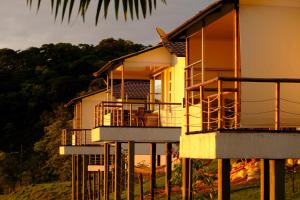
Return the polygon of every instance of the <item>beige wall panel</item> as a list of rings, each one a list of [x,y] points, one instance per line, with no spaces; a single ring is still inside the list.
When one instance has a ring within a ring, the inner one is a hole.
[[[241,56],[241,77],[248,77],[273,78],[300,78],[300,61],[299,57],[300,47],[300,28],[299,24],[300,18],[300,7],[291,7],[298,1],[257,1],[259,5],[250,4],[249,1],[242,1],[240,8],[240,34]],[[274,112],[272,113],[255,116],[256,117],[244,114],[249,111],[255,112],[266,111],[272,108],[273,102],[257,104],[244,102],[250,100],[257,100],[270,99],[274,98],[275,91],[274,86],[264,86],[271,84],[258,85],[254,86],[250,84],[243,84],[242,87],[242,117],[241,123],[244,127],[248,127],[243,124],[254,124],[258,122],[268,123],[274,121]],[[283,121],[288,122],[283,126],[294,126],[298,127],[300,115],[294,115],[300,113],[300,105],[286,102],[281,108],[287,111],[295,114],[283,114]],[[297,102],[300,98],[299,87],[295,85],[291,86],[284,85],[282,88],[282,98]],[[275,6],[267,6],[273,2]]]

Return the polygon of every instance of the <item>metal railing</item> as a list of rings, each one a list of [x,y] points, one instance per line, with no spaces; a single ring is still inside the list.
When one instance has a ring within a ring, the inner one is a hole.
[[[171,103],[137,102],[122,102],[104,101],[99,104],[95,106],[95,127],[102,126],[127,126],[132,127],[136,126],[149,127],[181,127],[181,123],[183,119],[182,110],[182,103]]]
[[[300,91],[300,79],[266,78],[240,78],[218,77],[186,88],[186,100],[185,104],[186,110],[186,133],[188,134],[193,132],[204,131],[204,132],[225,129],[231,130],[238,129],[285,130],[296,130],[300,125],[300,93],[298,96],[296,91]],[[197,95],[193,95],[196,90]]]
[[[64,146],[83,146],[96,144],[91,141],[91,129],[64,129],[62,130],[61,139],[61,145]]]

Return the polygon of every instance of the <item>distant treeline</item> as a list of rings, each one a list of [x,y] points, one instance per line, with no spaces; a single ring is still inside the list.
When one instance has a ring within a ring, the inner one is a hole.
[[[46,165],[42,162],[48,162],[51,156],[48,152],[56,151],[58,155],[58,147],[48,147],[45,142],[49,143],[51,129],[63,125],[52,125],[59,122],[60,118],[66,121],[72,118],[70,112],[61,109],[61,106],[80,93],[78,92],[96,89],[97,85],[90,83],[95,82],[92,73],[96,71],[108,61],[126,54],[138,51],[146,47],[143,45],[120,39],[117,40],[110,38],[102,41],[96,46],[84,44],[74,45],[68,43],[50,44],[43,45],[39,48],[33,47],[21,51],[17,51],[10,49],[0,49],[0,131],[0,185],[4,182],[11,182],[12,187],[16,182],[21,183],[25,174],[31,174],[31,180],[36,179],[46,179],[50,177],[55,178],[61,176],[52,169],[48,169],[48,175],[39,175],[44,177],[42,178],[37,177],[38,172],[34,172],[30,169],[33,164],[35,168]]]

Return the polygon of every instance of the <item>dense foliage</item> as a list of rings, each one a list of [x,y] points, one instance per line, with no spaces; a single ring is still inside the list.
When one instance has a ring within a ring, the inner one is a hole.
[[[96,71],[108,61],[117,57],[140,50],[145,46],[121,39],[117,40],[110,38],[102,41],[96,46],[84,44],[74,45],[66,43],[52,44],[46,44],[38,48],[34,47],[21,51],[17,51],[9,49],[0,49],[0,111],[1,115],[0,126],[0,155],[2,155],[0,161],[0,185],[4,182],[14,184],[27,174],[31,174],[31,180],[41,179],[39,176],[45,177],[45,175],[38,172],[37,169],[42,170],[43,167],[48,167],[48,173],[47,177],[61,177],[54,166],[60,162],[58,158],[53,158],[53,151],[58,152],[58,141],[51,141],[57,137],[58,132],[55,130],[65,125],[72,116],[61,110],[61,106],[76,96],[79,92],[91,89],[89,86],[91,82],[95,83],[92,73]],[[36,142],[36,150],[33,149]],[[7,178],[3,177],[7,174]]]

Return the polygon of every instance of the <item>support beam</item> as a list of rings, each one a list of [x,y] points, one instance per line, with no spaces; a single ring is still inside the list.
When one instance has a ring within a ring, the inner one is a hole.
[[[270,199],[273,200],[280,200],[285,199],[285,160],[283,159],[279,159],[275,160],[270,160],[269,164],[270,166]]]
[[[150,188],[150,199],[153,200],[154,200],[155,196],[156,179],[156,143],[151,143],[151,171]]]
[[[128,142],[128,175],[127,182],[128,180],[127,187],[127,200],[134,200],[134,156],[135,146],[133,141],[129,141],[131,142]]]
[[[108,143],[104,143],[104,200],[109,200],[109,165],[110,149],[110,144]]]
[[[76,161],[77,169],[77,190],[76,188],[77,192],[77,200],[81,199],[82,193],[82,188],[81,190],[82,186],[82,159],[81,155],[77,155],[77,163]]]
[[[76,156],[74,155],[72,155],[72,200],[75,200],[76,194]]]
[[[165,182],[165,186],[166,200],[170,200],[171,198],[171,176],[172,170],[171,172],[172,162],[172,143],[166,143],[166,169]]]
[[[269,166],[269,160],[267,159],[261,159],[260,162],[260,199],[263,200],[269,200],[269,195],[270,191],[269,190],[270,186],[269,182],[270,181]]]
[[[88,178],[87,180],[88,174],[88,156],[86,155],[82,155],[82,199],[87,199],[87,182]]]
[[[189,159],[187,158],[183,158],[182,161],[182,198],[183,200],[187,200],[189,195],[188,191],[189,181]]]
[[[101,198],[101,173],[100,169],[97,173],[98,177],[97,176],[98,180],[98,186],[97,190],[99,191],[97,191],[98,195],[96,196],[98,196],[98,200],[102,199]]]
[[[190,158],[189,161],[189,167],[188,182],[188,199],[191,200],[193,199],[193,159]]]
[[[96,200],[97,195],[96,194],[96,172],[93,172],[93,200]]]
[[[121,186],[122,172],[121,159],[122,155],[121,148],[121,144],[120,142],[116,142],[115,145],[115,178],[114,185],[115,183],[115,193],[114,191],[115,198],[113,199],[117,200],[120,200],[121,198]]]
[[[218,200],[230,200],[230,159],[218,159]]]

